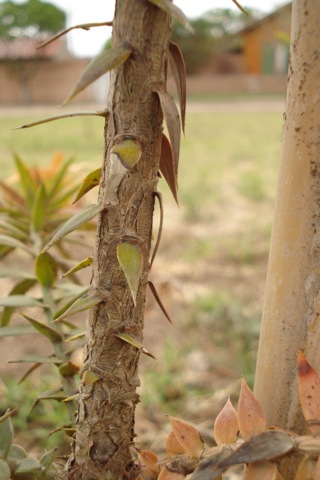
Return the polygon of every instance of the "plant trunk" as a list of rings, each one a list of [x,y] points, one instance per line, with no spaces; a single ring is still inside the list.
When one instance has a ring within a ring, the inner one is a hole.
[[[82,382],[80,389],[79,407],[73,457],[69,463],[69,476],[75,474],[72,478],[92,480],[97,479],[115,480],[123,479],[130,469],[131,456],[130,451],[134,435],[134,421],[135,407],[139,399],[136,389],[139,385],[137,372],[139,352],[137,348],[114,335],[125,333],[142,342],[145,293],[148,273],[155,191],[157,186],[161,144],[163,117],[158,97],[153,91],[159,85],[165,88],[166,80],[167,57],[171,31],[169,15],[145,0],[117,0],[113,25],[113,48],[127,43],[133,47],[133,53],[125,63],[111,72],[108,106],[110,112],[105,129],[105,158],[99,196],[104,201],[110,170],[110,151],[116,140],[127,136],[136,138],[142,145],[142,157],[136,166],[126,174],[118,190],[113,191],[113,196],[118,198],[118,204],[108,205],[99,218],[91,293],[100,295],[105,300],[89,312],[82,378],[85,372],[94,372],[94,383]],[[126,279],[117,260],[117,245],[129,238],[138,244],[143,254],[143,266],[135,306]]]
[[[284,121],[280,170],[266,286],[263,316],[258,354],[255,384],[255,392],[266,413],[268,423],[302,433],[307,429],[300,410],[297,380],[297,350],[303,348],[309,362],[320,371],[320,303],[319,299],[320,283],[320,85],[320,0],[293,0],[293,7],[291,45],[291,56]],[[295,478],[289,464],[282,472],[286,480]]]

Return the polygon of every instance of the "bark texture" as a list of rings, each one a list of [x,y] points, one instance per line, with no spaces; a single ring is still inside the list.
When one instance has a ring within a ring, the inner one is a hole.
[[[133,441],[135,407],[139,399],[136,389],[140,384],[137,373],[139,354],[138,349],[114,335],[125,333],[141,341],[142,337],[144,306],[151,240],[154,199],[158,177],[163,117],[158,97],[153,91],[159,86],[165,88],[167,59],[170,36],[170,17],[165,13],[145,0],[117,0],[113,28],[113,48],[128,44],[133,48],[132,54],[122,66],[112,71],[108,104],[110,113],[105,126],[105,158],[99,195],[101,202],[106,202],[105,194],[110,172],[110,151],[114,143],[128,136],[138,140],[142,146],[142,156],[137,165],[126,174],[113,197],[119,200],[108,204],[99,219],[91,293],[101,295],[103,301],[90,312],[87,329],[87,336],[84,357],[85,364],[83,372],[93,372],[100,378],[93,383],[81,385],[74,453],[69,469],[76,479],[97,479],[116,480],[125,478],[125,473],[130,470],[130,447]],[[143,267],[135,307],[128,285],[117,258],[117,245],[125,240],[140,246],[143,256]]]
[[[319,347],[320,331],[320,141],[320,0],[293,0],[291,53],[282,143],[281,162],[265,294],[265,298],[256,372],[255,392],[266,413],[268,424],[273,424],[302,433],[305,427],[299,405],[297,382],[297,350],[303,348],[307,357],[316,369],[320,370],[320,351]],[[292,479],[294,475],[288,470],[285,474],[285,479]]]

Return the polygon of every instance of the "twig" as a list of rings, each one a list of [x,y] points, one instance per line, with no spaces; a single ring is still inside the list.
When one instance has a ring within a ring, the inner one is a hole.
[[[54,36],[37,46],[37,50],[51,43],[57,39],[75,29],[82,29],[88,31],[92,27],[108,26],[112,26],[113,21],[108,21],[110,22],[93,23],[89,23],[76,25],[68,28],[62,31],[61,31]]]

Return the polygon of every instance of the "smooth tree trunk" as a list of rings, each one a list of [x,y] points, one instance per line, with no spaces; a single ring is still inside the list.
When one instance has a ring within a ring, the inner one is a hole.
[[[293,6],[290,63],[282,142],[281,161],[267,278],[263,315],[258,354],[255,384],[255,392],[266,413],[268,425],[273,424],[302,434],[306,428],[300,409],[297,381],[297,349],[303,349],[309,362],[320,372],[320,187],[320,0],[293,0]],[[291,480],[294,476],[288,465],[283,473],[286,480]]]
[[[104,301],[92,309],[89,315],[82,378],[90,379],[81,383],[76,434],[73,455],[69,464],[69,477],[86,480],[117,480],[129,477],[131,456],[130,451],[134,435],[134,415],[139,396],[136,391],[139,381],[137,372],[140,350],[115,335],[124,333],[142,342],[145,294],[149,263],[155,193],[157,186],[162,133],[163,116],[158,96],[153,91],[158,87],[165,88],[168,50],[171,32],[169,15],[145,0],[117,0],[113,25],[113,48],[130,45],[133,51],[128,61],[111,72],[108,106],[110,113],[105,125],[105,156],[99,196],[104,203],[110,172],[110,150],[119,139],[134,138],[142,145],[142,156],[137,165],[126,174],[118,189],[112,195],[119,200],[108,205],[99,218],[91,293],[101,295]],[[143,265],[135,307],[125,276],[117,259],[117,246],[128,239],[138,245],[143,255]]]

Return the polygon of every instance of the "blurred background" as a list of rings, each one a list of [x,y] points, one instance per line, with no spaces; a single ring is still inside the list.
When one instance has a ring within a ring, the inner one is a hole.
[[[209,434],[215,416],[229,396],[236,401],[242,375],[252,387],[261,314],[279,159],[289,53],[291,2],[265,1],[243,3],[249,14],[245,15],[230,1],[199,0],[195,2],[181,0],[174,2],[184,10],[195,30],[193,36],[177,22],[173,21],[173,40],[179,44],[184,56],[187,70],[187,106],[186,135],[182,138],[179,179],[179,207],[162,178],[159,182],[159,191],[163,194],[165,214],[161,245],[150,275],[173,322],[169,324],[152,298],[147,298],[144,346],[155,355],[156,360],[144,357],[141,366],[141,403],[138,407],[137,430],[141,444],[156,449],[160,448],[166,428],[164,413],[174,414],[201,426],[203,433]],[[99,0],[83,1],[53,0],[49,3],[29,0],[25,2],[0,1],[0,179],[14,182],[13,152],[18,152],[26,164],[46,169],[56,157],[67,159],[74,155],[73,172],[81,178],[102,165],[104,119],[95,117],[69,118],[27,130],[15,131],[14,127],[62,112],[58,108],[94,55],[111,46],[111,29],[107,27],[76,31],[39,50],[37,46],[54,33],[76,24],[112,20],[114,2],[107,2],[103,11]],[[57,441],[43,437],[43,427],[52,429],[64,415],[63,407],[48,402],[30,417],[29,412],[39,388],[51,384],[52,374],[47,367],[43,376],[37,372],[18,387],[16,379],[23,374],[23,367],[3,363],[24,352],[47,348],[8,337],[2,340],[0,375],[9,387],[7,398],[0,403],[2,409],[9,401],[25,412],[25,420],[15,420],[23,442],[36,445],[39,440],[48,448]],[[97,110],[104,108],[108,92],[108,75],[104,75],[74,99],[65,111]],[[94,233],[87,233],[88,253],[92,252]],[[167,89],[176,96],[170,71]],[[160,212],[156,209],[154,219],[156,237]],[[86,201],[95,202],[97,191],[93,190]],[[78,321],[84,325],[86,315],[80,315]]]

